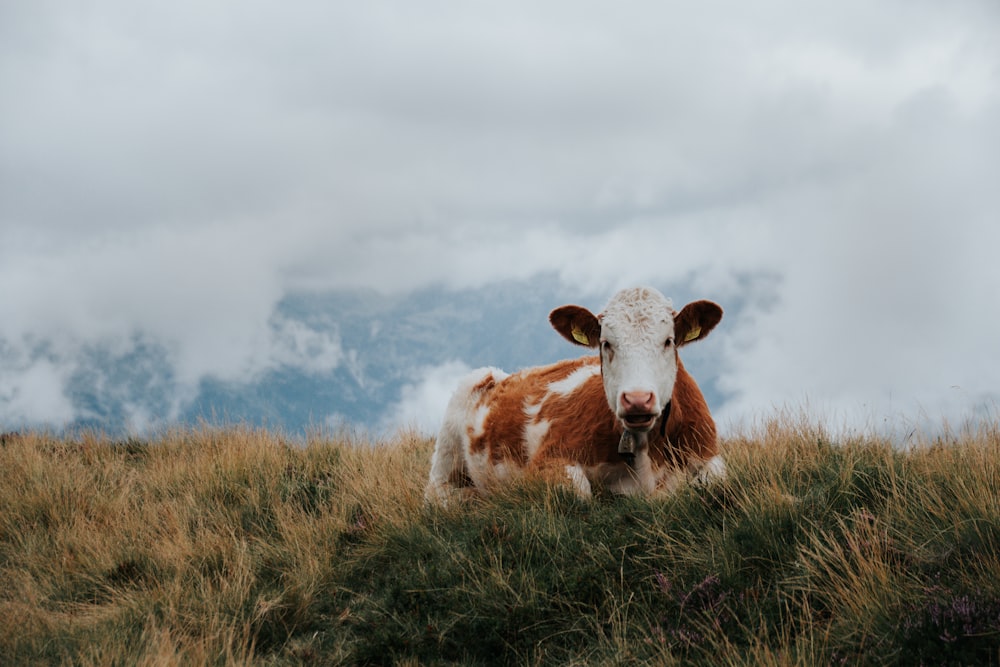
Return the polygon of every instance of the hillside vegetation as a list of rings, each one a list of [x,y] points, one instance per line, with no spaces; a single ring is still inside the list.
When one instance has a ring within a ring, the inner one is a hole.
[[[172,432],[150,442],[55,438],[38,432],[0,436],[0,654],[3,664],[147,665],[446,664],[661,665],[1000,664],[1000,426],[989,422],[946,434],[903,452],[872,436],[835,441],[801,419],[780,416],[751,433],[722,442],[732,478],[709,489],[687,488],[668,498],[640,499],[600,496],[586,503],[562,488],[527,481],[487,500],[473,499],[442,510],[423,507],[422,494],[433,442],[407,433],[383,444],[352,437],[315,437],[305,444],[287,441],[279,434],[242,427]]]

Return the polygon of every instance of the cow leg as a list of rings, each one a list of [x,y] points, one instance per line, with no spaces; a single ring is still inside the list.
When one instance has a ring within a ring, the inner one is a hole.
[[[565,466],[565,471],[567,476],[571,482],[572,486],[579,496],[584,499],[588,499],[592,497],[592,486],[582,466],[578,464],[569,464]]]
[[[701,485],[707,485],[716,482],[724,481],[727,476],[727,468],[724,459],[719,454],[705,461],[698,461],[701,465],[692,471],[695,483]]]
[[[460,434],[455,433],[446,421],[438,436],[432,458],[428,482],[425,492],[425,499],[428,503],[445,505],[456,489],[471,484],[465,467],[463,442]]]
[[[472,372],[462,380],[448,405],[432,458],[431,469],[424,499],[431,503],[445,504],[456,489],[466,489],[482,484],[485,477],[483,470],[470,470],[469,453],[469,428],[475,426],[487,414],[480,409],[485,394],[497,383],[503,380],[508,375],[496,368],[483,368]]]
[[[591,483],[583,466],[568,459],[559,457],[533,462],[526,472],[529,479],[544,481],[547,486],[569,486],[582,499],[589,499],[593,495]]]

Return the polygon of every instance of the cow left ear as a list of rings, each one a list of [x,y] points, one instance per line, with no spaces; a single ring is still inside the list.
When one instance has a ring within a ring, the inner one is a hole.
[[[549,316],[549,320],[554,329],[570,342],[575,344],[593,348],[599,347],[600,341],[600,335],[601,327],[598,318],[585,308],[573,305],[567,305],[553,310]]]
[[[675,332],[675,337],[678,347],[702,339],[721,321],[723,312],[720,306],[713,302],[705,300],[700,300],[687,304],[674,318]]]

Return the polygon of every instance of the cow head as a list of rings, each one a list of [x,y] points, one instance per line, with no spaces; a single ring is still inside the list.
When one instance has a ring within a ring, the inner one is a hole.
[[[722,319],[722,309],[715,303],[703,300],[690,303],[679,312],[674,311],[669,300],[653,288],[630,288],[619,292],[612,297],[601,314],[595,315],[583,307],[571,305],[560,307],[550,314],[550,323],[566,339],[576,344],[600,350],[603,383],[609,406],[627,433],[645,434],[652,428],[671,400],[678,369],[677,348],[705,337]]]

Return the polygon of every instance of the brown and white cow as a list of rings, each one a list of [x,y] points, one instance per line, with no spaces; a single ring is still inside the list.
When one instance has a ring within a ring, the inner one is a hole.
[[[704,482],[725,477],[727,467],[718,452],[716,428],[702,393],[679,359],[677,348],[705,337],[722,319],[722,309],[710,301],[696,301],[675,312],[670,301],[652,288],[632,288],[617,293],[598,316],[579,306],[563,306],[550,313],[550,324],[571,343],[599,349],[600,354],[533,368],[510,375],[492,367],[476,370],[461,382],[449,404],[436,443],[426,495],[428,501],[445,502],[453,489],[470,486],[485,494],[492,486],[527,471],[564,475],[582,497],[590,497],[595,482],[621,495],[673,490],[689,474]]]

